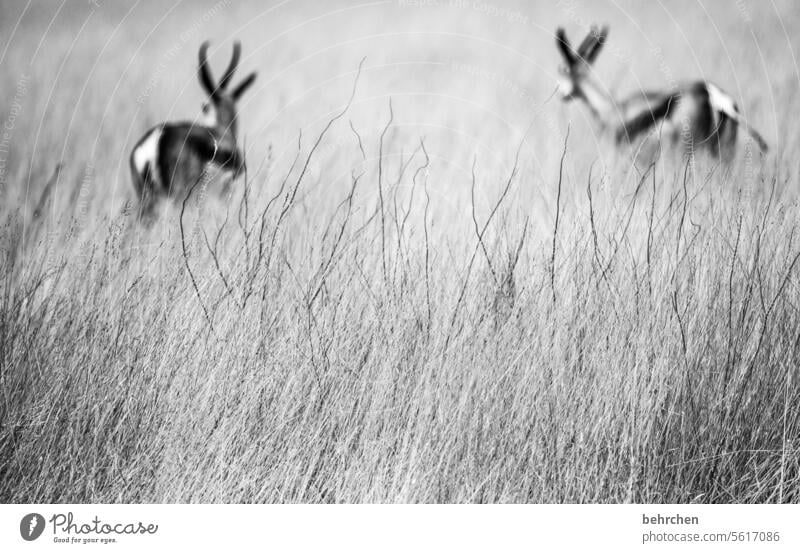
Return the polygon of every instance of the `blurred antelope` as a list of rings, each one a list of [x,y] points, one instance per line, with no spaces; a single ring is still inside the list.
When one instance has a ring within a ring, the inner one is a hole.
[[[199,50],[199,80],[210,98],[202,107],[204,117],[202,122],[168,122],[160,124],[147,131],[133,149],[130,158],[133,185],[140,202],[140,216],[150,218],[161,197],[183,198],[201,178],[209,163],[215,164],[236,179],[245,168],[244,154],[237,147],[237,120],[236,103],[253,82],[257,74],[252,73],[230,91],[228,86],[238,64],[241,52],[241,45],[237,40],[234,44],[231,60],[219,83],[215,83],[207,62],[208,42],[203,43]]]
[[[636,138],[650,130],[658,130],[674,144],[681,138],[686,152],[690,154],[699,149],[705,149],[714,157],[730,160],[735,152],[737,126],[741,125],[752,137],[762,151],[767,151],[767,143],[742,117],[732,97],[708,81],[697,81],[680,85],[675,90],[635,93],[621,100],[614,99],[597,79],[591,68],[608,37],[608,26],[598,29],[594,25],[577,50],[573,50],[563,28],[556,30],[556,43],[566,64],[560,68],[559,90],[565,102],[577,97],[586,104],[603,131],[611,134],[616,145],[633,142]]]

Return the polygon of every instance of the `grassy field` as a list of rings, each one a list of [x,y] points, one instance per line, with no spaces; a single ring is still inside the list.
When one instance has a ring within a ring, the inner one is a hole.
[[[800,16],[793,2],[607,2],[281,2],[222,2],[24,4],[0,6],[0,97],[5,98],[0,147],[0,501],[21,502],[800,502],[800,205],[800,141],[793,127],[800,105],[795,54],[800,46]],[[577,37],[594,20],[611,24],[610,43],[596,65],[600,76],[618,93],[694,78],[708,78],[729,91],[772,147],[766,158],[743,139],[736,163],[721,167],[701,157],[689,165],[668,155],[640,173],[598,136],[581,105],[563,105],[554,93],[558,57],[552,35],[558,24]],[[152,229],[137,224],[127,154],[145,130],[159,121],[197,118],[203,98],[196,78],[197,48],[208,37],[213,67],[220,73],[236,37],[244,44],[240,75],[256,69],[260,77],[241,103],[240,136],[246,149],[249,173],[224,196],[214,182],[182,204],[167,206]]]

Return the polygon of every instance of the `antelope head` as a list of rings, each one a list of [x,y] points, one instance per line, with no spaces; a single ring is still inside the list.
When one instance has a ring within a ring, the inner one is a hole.
[[[209,98],[203,105],[204,122],[206,126],[217,129],[222,137],[231,137],[234,141],[237,133],[237,120],[236,103],[255,80],[256,72],[251,73],[237,85],[230,90],[229,86],[233,75],[238,65],[241,53],[241,42],[235,41],[233,48],[233,53],[229,64],[218,83],[214,81],[207,59],[207,52],[210,42],[204,42],[199,49],[199,79]]]
[[[559,27],[556,32],[556,43],[562,56],[564,63],[559,69],[559,90],[564,101],[568,101],[574,98],[583,96],[582,84],[589,76],[592,65],[607,39],[608,33],[608,27],[604,25],[601,29],[593,25],[590,31],[577,50],[573,49],[563,28]]]

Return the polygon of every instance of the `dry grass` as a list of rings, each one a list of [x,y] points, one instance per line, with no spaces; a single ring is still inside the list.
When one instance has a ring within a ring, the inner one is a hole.
[[[795,197],[800,146],[782,123],[798,102],[782,87],[796,79],[786,39],[768,31],[779,18],[791,33],[800,22],[783,14],[754,13],[748,23],[734,14],[714,18],[723,32],[745,25],[772,59],[770,82],[738,93],[776,150],[764,161],[743,145],[741,159],[730,168],[700,159],[694,167],[666,158],[641,176],[600,152],[579,109],[547,101],[557,59],[550,32],[569,12],[553,8],[523,23],[455,7],[341,7],[318,23],[327,33],[279,34],[297,24],[315,27],[313,6],[276,11],[262,21],[270,30],[250,27],[252,5],[225,6],[227,32],[242,37],[245,67],[260,68],[259,82],[241,110],[251,172],[228,199],[200,187],[186,204],[166,209],[158,225],[146,231],[133,220],[124,156],[149,121],[193,115],[200,95],[193,81],[194,41],[148,86],[155,67],[141,67],[169,47],[171,38],[140,42],[138,30],[153,28],[160,13],[154,4],[117,28],[127,7],[103,6],[95,13],[90,32],[78,34],[73,19],[43,33],[54,8],[38,7],[1,61],[6,83],[30,76],[5,173],[0,282],[0,497],[4,502],[800,502],[800,208]],[[712,58],[730,53],[738,83],[755,83],[763,67],[754,51],[704,35],[691,48]],[[47,50],[76,37],[74,51],[106,43],[108,49],[82,66]],[[689,71],[668,30],[651,37],[674,73]],[[623,14],[586,14],[611,21],[620,50],[636,42]],[[653,85],[664,81],[652,59],[634,62],[636,78]],[[39,60],[27,68],[25,46],[45,37]],[[356,23],[379,21],[372,10],[391,10],[374,36]],[[352,104],[346,105],[360,58],[369,52]],[[170,14],[163,26],[180,31],[187,13]],[[642,27],[657,16],[634,13]],[[532,52],[529,64],[508,52]],[[229,35],[214,36],[223,53]],[[345,37],[372,36],[343,46]],[[444,34],[457,27],[467,38]]]

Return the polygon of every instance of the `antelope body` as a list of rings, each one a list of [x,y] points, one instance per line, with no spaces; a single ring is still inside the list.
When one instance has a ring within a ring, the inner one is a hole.
[[[232,58],[229,65],[219,82],[215,83],[207,62],[208,42],[203,43],[199,50],[199,77],[201,84],[209,96],[209,101],[203,104],[204,119],[200,122],[166,122],[149,129],[135,146],[130,154],[130,163],[133,185],[140,202],[140,217],[150,218],[160,198],[176,198],[185,197],[202,177],[209,163],[216,165],[235,180],[245,168],[244,156],[237,146],[237,118],[236,103],[257,76],[253,72],[231,91],[227,88],[239,62],[241,47],[238,41],[234,43]]]
[[[580,99],[587,105],[602,131],[610,135],[616,145],[631,144],[648,133],[657,131],[674,145],[680,142],[685,153],[692,154],[698,150],[705,150],[713,156],[730,160],[735,153],[737,127],[741,125],[752,137],[762,151],[767,151],[767,145],[761,135],[748,125],[739,111],[733,98],[711,82],[697,81],[681,84],[672,90],[642,92],[620,99],[613,98],[593,74],[591,67],[607,39],[609,29],[593,27],[576,51],[572,48],[563,28],[557,28],[556,43],[566,64],[560,68],[559,88],[564,101]]]

